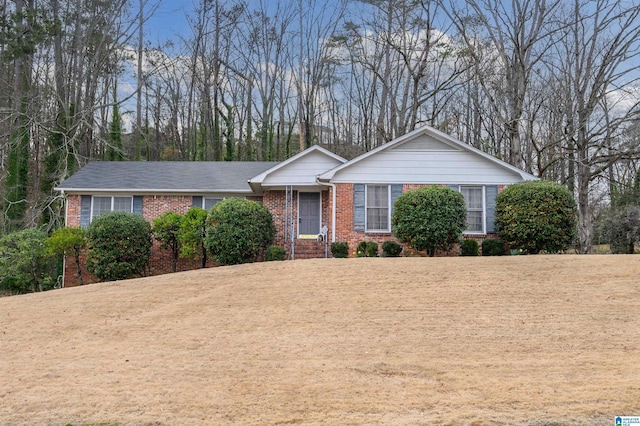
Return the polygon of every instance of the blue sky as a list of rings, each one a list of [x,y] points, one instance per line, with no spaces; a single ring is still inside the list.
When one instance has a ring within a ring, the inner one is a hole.
[[[178,41],[181,35],[188,38],[189,32],[189,27],[186,16],[194,10],[194,0],[158,0],[154,3],[158,5],[157,9],[151,18],[147,21],[145,31],[145,38],[154,46],[163,43],[168,40]]]

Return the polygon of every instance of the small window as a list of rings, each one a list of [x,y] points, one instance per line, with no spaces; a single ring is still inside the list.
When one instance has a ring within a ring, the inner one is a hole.
[[[98,216],[103,213],[111,211],[111,205],[112,197],[93,197],[93,207],[92,216],[94,217]]]
[[[366,190],[366,231],[389,232],[390,228],[390,210],[389,189],[389,185],[367,185]]]
[[[205,197],[203,200],[203,207],[205,210],[209,210],[215,205],[219,202],[223,200],[223,198],[209,198]]]
[[[126,212],[131,212],[132,210],[132,198],[130,197],[113,197],[113,211]]]
[[[483,187],[470,187],[462,186],[459,191],[463,194],[467,209],[467,232],[480,233],[484,232],[484,204]]]

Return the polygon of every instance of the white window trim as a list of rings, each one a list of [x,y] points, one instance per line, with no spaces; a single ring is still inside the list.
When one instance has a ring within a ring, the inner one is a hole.
[[[482,231],[474,231],[464,230],[462,234],[471,235],[485,235],[487,227],[486,226],[486,209],[487,205],[486,200],[486,185],[474,185],[469,184],[469,185],[458,185],[458,191],[462,193],[462,188],[481,188],[482,192]],[[466,202],[465,203],[466,212],[470,210],[467,209]]]
[[[131,200],[131,208],[129,212],[133,214],[133,196],[121,195],[92,195],[91,200],[91,207],[90,222],[92,222],[95,217],[94,212],[94,200],[96,197],[101,198],[105,198],[110,197],[111,201],[110,211],[112,212],[114,208],[114,200],[116,197],[119,198],[130,198]]]
[[[390,233],[391,231],[391,184],[366,184],[365,187],[365,233]],[[388,220],[386,229],[369,229],[368,224],[368,190],[369,186],[387,186],[387,209],[388,213],[387,216]]]
[[[297,191],[297,218],[298,220],[296,228],[297,236],[298,239],[317,239],[322,228],[323,219],[322,212],[322,191]],[[300,194],[304,192],[305,193],[318,193],[320,202],[319,205],[319,216],[320,220],[319,225],[319,229],[317,234],[300,234]]]

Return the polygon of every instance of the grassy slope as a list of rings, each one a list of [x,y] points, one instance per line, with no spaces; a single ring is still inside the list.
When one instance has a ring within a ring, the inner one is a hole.
[[[219,268],[0,299],[0,424],[120,423],[124,424],[262,424],[285,423],[321,424],[612,424],[615,415],[640,415],[640,256],[522,256],[498,258],[445,258],[339,259],[268,263]]]

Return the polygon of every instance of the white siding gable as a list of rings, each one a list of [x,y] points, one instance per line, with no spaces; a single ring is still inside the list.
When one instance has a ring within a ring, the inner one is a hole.
[[[522,176],[516,172],[475,152],[435,138],[431,135],[422,133],[406,141],[397,144],[389,149],[383,149],[349,166],[336,171],[330,182],[337,183],[397,183],[434,184],[505,184],[519,182],[523,180]]]
[[[422,134],[413,139],[397,145],[392,148],[393,151],[460,151],[460,148],[454,146],[438,140],[430,135]]]
[[[320,174],[338,166],[343,163],[337,159],[324,154],[318,151],[315,151],[303,156],[290,163],[283,166],[267,175],[262,182],[263,187],[290,185],[316,185],[316,177]]]

